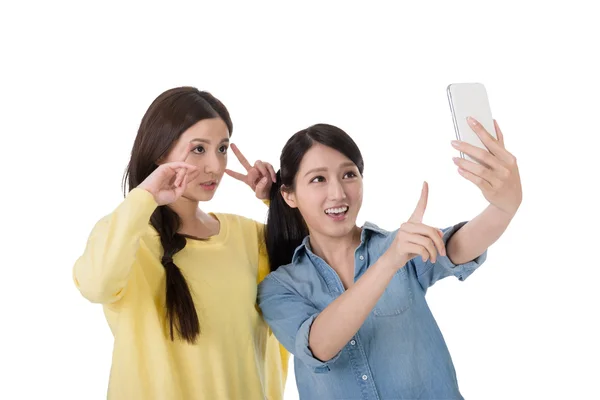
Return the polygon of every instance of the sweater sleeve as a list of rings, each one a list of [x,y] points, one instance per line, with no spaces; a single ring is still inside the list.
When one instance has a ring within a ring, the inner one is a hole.
[[[83,254],[77,259],[73,268],[73,278],[76,286],[84,297],[95,303],[109,304],[117,301],[122,297],[125,288],[140,245],[141,238],[148,228],[149,220],[157,205],[152,195],[143,189],[136,188],[131,190],[124,201],[109,215],[97,222],[90,234]]]
[[[263,281],[270,272],[270,265],[265,242],[264,237],[264,225],[256,222],[258,243],[258,257],[259,255],[258,265],[257,284]],[[287,379],[290,354],[281,343],[277,340],[272,331],[269,327],[269,346],[278,348],[272,351],[279,354],[281,365],[281,375],[282,381],[285,385]],[[258,312],[262,314],[261,310],[257,306]]]
[[[257,284],[261,282],[270,272],[270,268],[268,255],[264,238],[264,225],[257,223],[258,251],[259,260],[258,261],[258,269]]]

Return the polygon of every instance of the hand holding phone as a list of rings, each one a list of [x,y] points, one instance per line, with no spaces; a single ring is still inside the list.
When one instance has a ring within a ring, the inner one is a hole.
[[[462,158],[456,157],[454,161],[461,176],[475,184],[480,190],[489,203],[512,217],[520,206],[522,199],[522,190],[519,170],[515,156],[506,149],[503,135],[498,125],[492,117],[485,89],[482,84],[454,84],[448,86],[448,95],[458,141],[453,143],[454,147],[460,151]]]

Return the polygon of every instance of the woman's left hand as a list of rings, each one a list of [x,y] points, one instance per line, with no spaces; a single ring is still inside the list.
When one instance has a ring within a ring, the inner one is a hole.
[[[247,173],[245,174],[240,173],[227,169],[224,171],[231,177],[245,183],[254,191],[257,198],[263,200],[269,199],[269,195],[272,184],[276,181],[276,174],[272,165],[269,163],[258,160],[252,166],[239,150],[236,145],[232,143],[230,147],[243,167],[245,168]]]
[[[455,157],[454,162],[459,168],[458,172],[466,179],[472,182],[480,188],[485,198],[494,206],[510,215],[514,215],[521,204],[522,198],[522,192],[521,181],[516,159],[505,147],[503,135],[496,121],[494,123],[497,139],[488,133],[480,123],[473,118],[469,118],[469,124],[488,150],[482,149],[461,141],[452,141],[453,145],[456,149],[478,161],[480,164],[461,158]]]

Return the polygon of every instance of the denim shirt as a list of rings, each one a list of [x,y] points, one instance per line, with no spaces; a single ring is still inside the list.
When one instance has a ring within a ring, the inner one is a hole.
[[[485,261],[487,251],[472,261],[456,266],[446,257],[438,256],[436,263],[424,262],[421,257],[414,258],[397,272],[359,330],[335,357],[326,361],[321,361],[313,356],[308,344],[309,332],[315,317],[345,291],[339,276],[326,262],[311,251],[308,236],[294,253],[292,263],[278,268],[259,285],[258,302],[264,317],[279,341],[294,357],[296,382],[301,399],[314,400],[344,399],[380,400],[397,399],[463,399],[459,391],[455,370],[447,346],[425,299],[426,290],[438,280],[450,276],[464,280]],[[389,232],[367,222],[363,227],[360,244],[355,251],[355,282],[388,249],[395,237],[397,231]],[[466,222],[442,230],[444,243]]]

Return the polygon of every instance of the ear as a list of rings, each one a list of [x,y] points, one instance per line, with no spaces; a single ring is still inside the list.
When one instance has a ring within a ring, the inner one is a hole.
[[[280,192],[284,200],[290,208],[297,208],[295,193],[288,191],[286,187],[283,184],[280,189]]]

